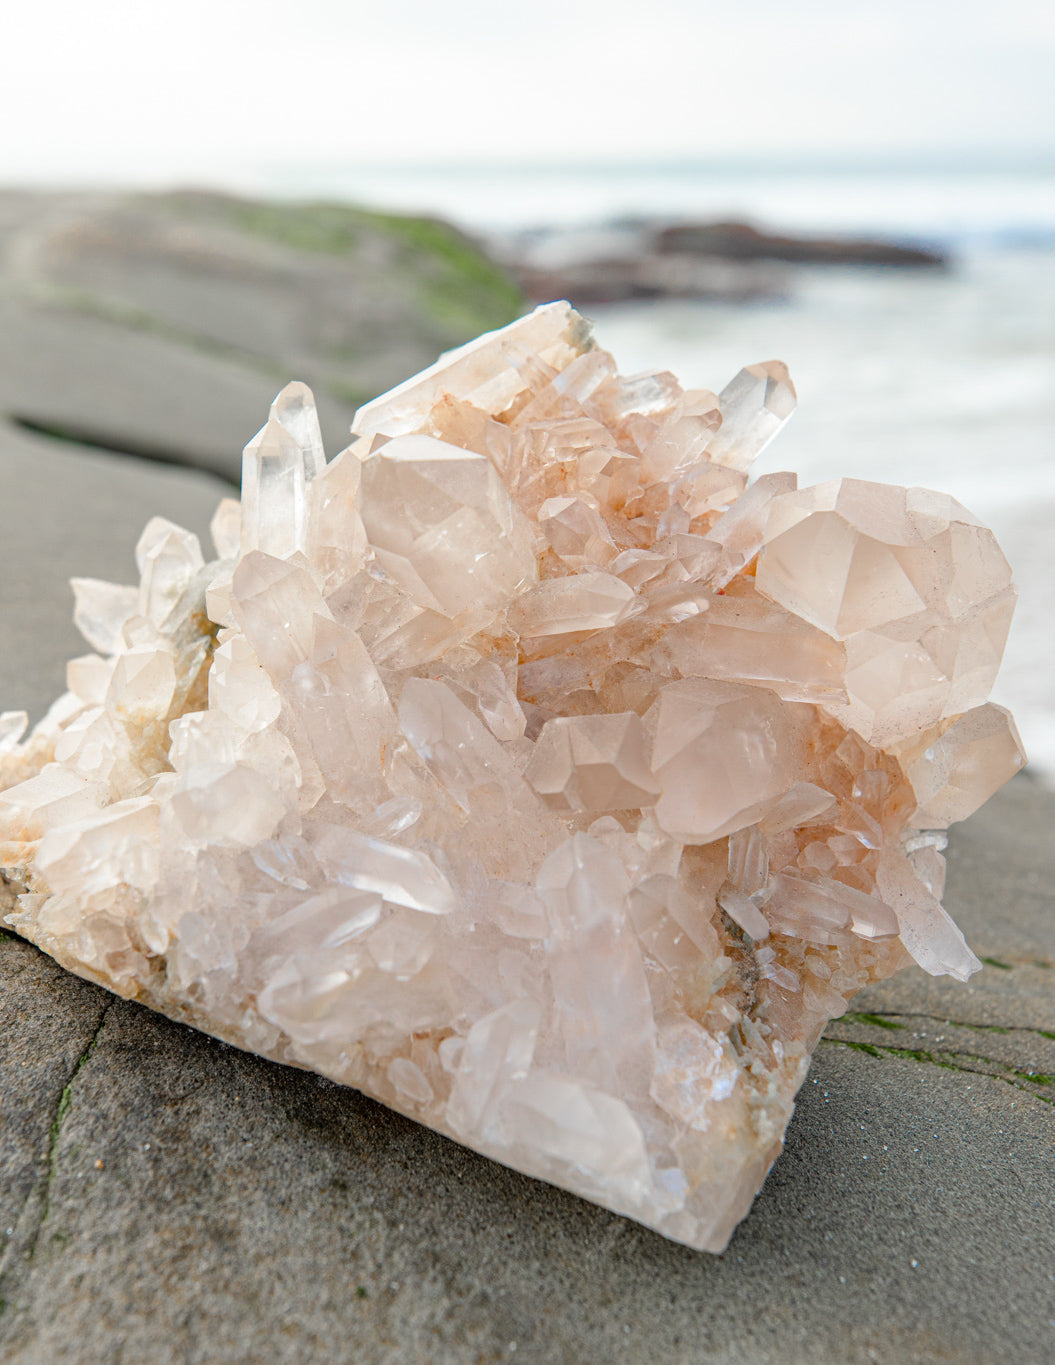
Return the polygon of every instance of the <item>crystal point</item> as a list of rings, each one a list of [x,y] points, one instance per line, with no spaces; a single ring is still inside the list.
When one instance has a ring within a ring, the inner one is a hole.
[[[284,559],[306,546],[309,483],[324,466],[324,453],[311,391],[303,384],[291,384],[275,400],[267,423],[244,449],[242,467],[242,503],[240,529],[242,554],[257,549]]]
[[[778,360],[746,366],[723,388],[718,397],[721,425],[707,447],[712,459],[739,469],[746,469],[779,432],[795,410],[797,396],[786,365]]]
[[[196,537],[157,517],[139,540],[137,587],[75,579],[75,621],[95,652],[69,662],[68,691],[24,741],[25,713],[0,714],[0,870],[17,892],[5,920],[76,971],[239,1045],[356,1087],[489,1156],[606,1205],[697,1249],[722,1250],[775,1157],[815,1040],[857,989],[910,963],[963,980],[980,965],[942,907],[944,827],[970,813],[1024,762],[1011,717],[987,701],[1014,603],[1008,566],[990,533],[948,496],[851,480],[798,490],[794,474],[768,474],[749,487],[744,470],[792,413],[795,390],[779,362],[747,367],[717,396],[662,375],[623,378],[568,304],[553,304],[460,350],[358,412],[354,443],[326,465],[311,390],[289,384],[245,452],[242,503],[222,502],[211,528],[219,560],[206,566]]]
[[[293,437],[301,451],[306,479],[310,479],[321,473],[326,462],[322,436],[313,393],[307,385],[301,382],[291,382],[279,393],[272,404],[270,416],[282,425]]]

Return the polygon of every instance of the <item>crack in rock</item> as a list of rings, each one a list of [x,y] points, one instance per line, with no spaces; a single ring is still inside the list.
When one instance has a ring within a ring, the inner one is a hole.
[[[1055,1030],[1048,1030],[1037,1027],[1017,1024],[1000,1025],[975,1023],[927,1013],[897,1010],[889,1011],[849,1012],[841,1016],[840,1022],[868,1025],[888,1030],[909,1029],[909,1025],[896,1022],[901,1019],[920,1020],[944,1026],[1000,1034],[1029,1033],[1055,1042]]]
[[[912,1048],[872,1043],[825,1035],[821,1042],[864,1053],[876,1059],[887,1057],[923,1063],[962,1073],[983,1076],[1003,1082],[1048,1105],[1055,1105],[1055,1075],[1032,1071],[976,1053],[954,1050]],[[967,1058],[998,1069],[990,1070],[963,1064],[960,1058]],[[1051,1089],[1051,1094],[1042,1093],[1042,1089]]]
[[[43,1170],[27,1195],[18,1223],[22,1224],[35,1200],[39,1206],[27,1239],[11,1236],[0,1260],[0,1286],[7,1276],[17,1245],[22,1244],[25,1248],[22,1258],[27,1262],[33,1261],[42,1231],[50,1212],[52,1190],[58,1169],[58,1147],[63,1127],[71,1107],[73,1087],[78,1076],[94,1052],[108,1013],[116,1001],[111,999],[103,1004],[88,1042],[75,1061],[60,1091],[49,1128],[47,1145],[43,1160]]]

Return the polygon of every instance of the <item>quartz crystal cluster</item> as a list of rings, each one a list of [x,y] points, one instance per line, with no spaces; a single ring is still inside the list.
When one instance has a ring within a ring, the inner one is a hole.
[[[856,990],[911,963],[964,980],[980,965],[941,906],[945,828],[975,809],[1024,762],[1009,714],[988,702],[1014,603],[1009,568],[991,533],[950,496],[850,479],[800,490],[792,473],[748,479],[749,464],[792,414],[796,396],[783,364],[749,365],[719,393],[683,389],[668,373],[623,378],[582,319],[558,302],[464,348],[359,412],[352,444],[327,464],[309,389],[291,383],[245,451],[242,499],[219,505],[208,563],[195,535],[158,518],[137,544],[138,587],[75,579],[76,621],[93,652],[69,662],[68,691],[22,743],[23,716],[0,720],[0,849],[6,922],[78,973],[238,1045],[344,1082],[506,1164],[569,1189],[699,1249],[721,1250],[775,1158],[814,1043]]]

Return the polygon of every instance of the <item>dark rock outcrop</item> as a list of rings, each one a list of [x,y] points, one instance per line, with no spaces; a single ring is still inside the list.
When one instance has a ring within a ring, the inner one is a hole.
[[[776,267],[695,257],[688,253],[660,255],[647,253],[618,259],[581,261],[548,268],[525,266],[516,269],[517,278],[530,299],[540,302],[565,297],[576,306],[660,299],[685,299],[739,303],[783,296],[787,277]]]
[[[928,247],[871,238],[788,235],[765,231],[745,222],[675,223],[628,219],[588,229],[539,229],[494,242],[495,250],[533,302],[565,297],[576,306],[663,299],[734,303],[785,298],[794,291],[796,266],[882,267],[900,269],[943,269],[950,263],[946,254]]]
[[[738,262],[769,261],[796,264],[879,266],[902,268],[944,268],[949,264],[945,253],[926,247],[873,238],[786,235],[764,231],[746,222],[723,222],[675,224],[657,231],[652,240],[653,249],[662,255],[690,255]]]

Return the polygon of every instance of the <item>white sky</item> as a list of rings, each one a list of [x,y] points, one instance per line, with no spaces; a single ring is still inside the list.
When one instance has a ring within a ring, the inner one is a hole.
[[[889,0],[881,6],[845,0],[727,0],[722,4],[676,0],[533,0],[513,6],[461,0],[128,0],[25,0],[5,15],[0,76],[0,181],[254,179],[305,162],[319,167],[365,161],[659,159],[679,157],[872,157],[921,153],[1055,155],[1055,6],[1048,0]]]

